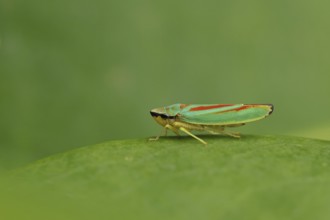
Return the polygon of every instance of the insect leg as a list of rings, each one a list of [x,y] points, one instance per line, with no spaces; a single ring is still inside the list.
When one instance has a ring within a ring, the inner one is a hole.
[[[156,137],[152,138],[149,138],[149,141],[157,141],[161,135],[162,137],[164,132],[164,136],[167,136],[167,130],[169,129],[173,131],[176,135],[180,136],[180,135],[177,129],[172,126],[168,124],[167,124],[161,132],[161,134]]]
[[[226,131],[225,132],[224,127],[217,127],[215,128],[211,127],[207,127],[206,131],[207,131],[212,134],[221,134],[226,135],[237,138],[240,138],[240,136],[238,132],[232,132]]]
[[[179,128],[179,129],[192,137],[196,139],[202,143],[206,145],[208,143],[203,140],[199,138],[190,132],[186,129],[182,127]]]
[[[166,137],[167,134],[167,128],[164,129],[163,128],[160,134],[160,135],[157,136],[152,138],[149,138],[149,141],[157,141],[158,140],[160,136],[162,136],[163,132],[164,132]]]
[[[222,134],[224,129],[223,127],[215,127],[205,126],[205,131],[209,132],[211,134]]]
[[[234,132],[222,131],[223,134],[236,138],[240,138],[240,134],[238,132]]]
[[[169,124],[168,123],[165,127],[165,129],[169,129],[173,131],[176,135],[180,136],[179,131],[174,127]]]

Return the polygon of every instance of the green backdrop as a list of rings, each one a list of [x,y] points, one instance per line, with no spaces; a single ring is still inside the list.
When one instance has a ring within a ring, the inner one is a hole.
[[[2,0],[0,4],[1,23],[0,48],[0,169],[13,168],[44,156],[81,146],[116,139],[148,137],[160,133],[160,128],[151,118],[148,111],[152,108],[177,103],[274,103],[275,112],[270,118],[237,130],[244,133],[261,134],[292,134],[301,136],[330,139],[329,113],[330,53],[330,2],[321,0],[309,1],[263,1],[259,0],[245,1],[241,0],[227,1],[186,1],[182,0],[154,1],[143,0],[139,1],[72,0],[46,1]]]

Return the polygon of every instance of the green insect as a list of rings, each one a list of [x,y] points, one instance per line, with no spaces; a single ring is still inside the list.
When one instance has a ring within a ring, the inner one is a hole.
[[[157,108],[150,111],[151,115],[159,124],[165,128],[165,137],[167,134],[167,129],[172,130],[175,134],[180,135],[179,130],[189,135],[204,144],[208,144],[205,141],[190,132],[189,130],[206,131],[212,134],[223,134],[238,138],[240,137],[239,133],[225,131],[225,127],[234,127],[241,126],[247,123],[259,120],[265,118],[273,112],[274,106],[271,104],[174,104],[169,106]],[[155,137],[149,140],[158,140],[160,136]]]

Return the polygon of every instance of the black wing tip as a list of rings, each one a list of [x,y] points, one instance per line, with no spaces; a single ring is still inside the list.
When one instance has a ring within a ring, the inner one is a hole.
[[[260,107],[260,105],[264,107],[267,106],[271,109],[270,110],[266,116],[267,116],[273,113],[274,109],[274,105],[272,104],[248,104],[251,105],[259,105]]]
[[[273,113],[274,109],[274,105],[272,104],[267,104],[270,108],[270,112],[267,114],[269,115]]]

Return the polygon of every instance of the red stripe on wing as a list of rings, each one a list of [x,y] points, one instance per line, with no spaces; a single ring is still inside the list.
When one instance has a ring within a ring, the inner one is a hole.
[[[230,110],[227,111],[239,111],[249,108],[253,107],[255,105],[245,105],[241,106],[241,107]],[[226,112],[225,110],[224,112]]]
[[[192,108],[188,111],[197,111],[206,110],[218,108],[229,106],[231,106],[234,104],[217,104],[219,105],[205,106],[201,106]]]
[[[262,104],[246,104],[242,106],[241,107],[229,110],[224,111],[220,112],[223,113],[233,111],[239,111],[244,110],[250,108],[259,107],[257,106],[262,106]]]

